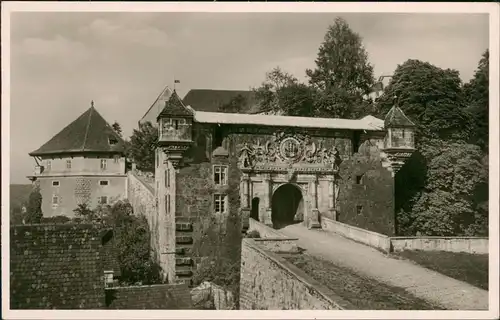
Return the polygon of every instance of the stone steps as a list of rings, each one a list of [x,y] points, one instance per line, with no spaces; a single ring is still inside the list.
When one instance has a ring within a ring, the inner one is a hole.
[[[190,286],[192,283],[193,270],[194,266],[194,262],[191,256],[193,241],[192,233],[193,231],[193,226],[191,222],[185,220],[189,219],[178,217],[175,224],[176,232],[176,245],[175,254],[176,278],[175,283],[186,283]]]

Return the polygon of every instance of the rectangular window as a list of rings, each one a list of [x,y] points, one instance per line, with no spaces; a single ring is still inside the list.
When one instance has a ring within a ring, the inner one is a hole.
[[[170,187],[170,171],[171,170],[167,169],[165,171],[165,187],[168,188]]]
[[[50,170],[51,168],[51,160],[47,160],[47,170]]]
[[[114,272],[112,271],[104,271],[105,285],[105,286],[109,286],[109,285],[113,284],[114,276]]]
[[[52,200],[52,205],[58,205],[59,203],[59,199],[57,195],[53,195]]]
[[[66,167],[67,169],[71,169],[71,160],[66,160]]]
[[[227,175],[228,167],[226,166],[215,166],[213,167],[214,171],[214,183],[217,185],[227,185]]]
[[[60,182],[58,181],[52,181],[52,186],[59,186],[60,184]]]
[[[107,160],[105,159],[101,159],[100,164],[101,171],[102,170],[106,170],[107,168]]]
[[[360,175],[356,176],[356,184],[362,184],[363,182],[363,175]]]
[[[156,167],[160,166],[159,165],[159,153],[160,152],[156,151]]]
[[[215,194],[214,197],[214,209],[215,213],[225,213],[227,208],[226,201],[226,195],[220,194]]]
[[[165,212],[168,214],[170,211],[170,195],[168,194],[166,195],[165,196]]]
[[[173,125],[173,126],[177,131],[179,127],[179,120],[175,119],[173,121],[172,119]]]
[[[361,215],[363,212],[363,206],[359,205],[356,206],[356,211],[358,215]]]
[[[107,196],[100,196],[98,199],[98,204],[107,204],[108,200]]]
[[[100,182],[99,180],[99,185],[101,186],[105,186],[109,185],[109,181],[107,180],[101,180]]]
[[[119,163],[120,157],[118,156],[114,156],[114,162],[115,164]]]

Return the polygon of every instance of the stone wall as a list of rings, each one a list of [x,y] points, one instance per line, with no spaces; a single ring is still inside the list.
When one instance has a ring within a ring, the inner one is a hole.
[[[157,309],[180,310],[192,308],[191,297],[188,286],[182,284],[159,284],[161,285],[139,286],[118,287],[112,288],[106,288],[105,292],[106,300],[106,309]]]
[[[295,266],[281,258],[276,254],[265,250],[257,245],[253,239],[244,239],[242,246],[241,277],[240,284],[240,310],[340,310],[353,308],[350,304],[330,290],[324,287]]]
[[[387,169],[383,167],[380,155],[380,147],[384,140],[378,139],[370,139],[364,141],[360,146],[357,152],[349,159],[344,161],[340,166],[340,189],[337,206],[337,221],[364,229],[390,236],[395,235],[394,192],[394,180],[391,174]],[[332,219],[333,217],[326,215],[326,217]]]
[[[148,222],[151,235],[151,246],[163,270],[166,270],[165,261],[161,261],[162,246],[160,241],[163,233],[165,233],[164,223],[161,219],[161,215],[158,215],[157,210],[157,204],[153,188],[132,171],[128,171],[127,188],[128,193],[127,198],[134,210],[134,214],[139,215],[144,215]]]
[[[458,252],[462,252],[474,254],[489,254],[489,239],[481,237],[391,237],[390,240],[393,252],[396,252],[406,250],[438,251]]]
[[[385,252],[389,252],[391,247],[391,238],[387,236],[378,233],[363,229],[352,226],[325,218],[322,218],[322,226],[323,230],[341,235],[345,237],[370,246],[376,248]]]

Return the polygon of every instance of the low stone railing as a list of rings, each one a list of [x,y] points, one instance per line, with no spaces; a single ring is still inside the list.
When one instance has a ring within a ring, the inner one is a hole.
[[[321,221],[323,230],[341,235],[345,237],[367,245],[371,246],[384,252],[390,252],[391,246],[390,238],[388,236],[374,232],[364,229],[352,226],[336,221],[323,217],[322,216]]]
[[[417,237],[390,237],[391,245],[391,251],[397,252],[407,250],[437,251],[460,252],[475,254],[489,254],[489,239],[486,237],[446,237],[430,236],[426,237],[419,236]]]
[[[489,241],[487,237],[451,237],[429,236],[401,237],[391,237],[371,231],[346,224],[323,217],[322,218],[322,226],[324,231],[335,233],[350,239],[373,247],[387,253],[408,250],[437,251],[462,252],[476,254],[488,254],[489,250]]]

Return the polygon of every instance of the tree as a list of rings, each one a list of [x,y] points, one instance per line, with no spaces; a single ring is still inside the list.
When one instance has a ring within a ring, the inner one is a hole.
[[[234,113],[238,113],[246,109],[247,103],[248,103],[246,98],[240,94],[239,94],[233,98],[227,103],[220,106],[218,110],[220,112]]]
[[[470,82],[464,85],[464,92],[467,105],[467,109],[468,113],[473,120],[474,125],[471,140],[474,143],[478,145],[484,150],[488,150],[489,136],[489,50],[486,50],[483,54],[478,66],[478,68]]]
[[[120,125],[116,120],[112,125],[113,130],[121,137],[122,137],[122,129]]]
[[[39,186],[36,186],[31,192],[29,196],[27,210],[24,220],[26,224],[33,224],[40,223],[43,216],[42,209],[41,210],[42,202],[42,197]]]
[[[411,211],[404,211],[403,218],[399,221],[402,232],[411,235],[419,233],[424,235],[435,236],[484,235],[487,231],[488,211],[483,209],[488,199],[487,181],[488,177],[487,168],[482,162],[483,156],[479,146],[458,142],[451,142],[434,139],[425,142],[421,149],[426,161],[427,172],[425,178],[426,182]]]
[[[276,67],[266,74],[265,79],[261,86],[254,89],[257,101],[259,101],[261,110],[277,114],[292,116],[314,116],[314,91],[306,85],[299,82],[294,76],[283,70],[279,67]]]
[[[85,204],[80,204],[74,211],[78,217],[83,217],[83,222],[87,223],[100,224],[104,227],[108,227],[113,229],[115,235],[114,239],[117,256],[120,267],[121,273],[120,281],[124,284],[129,285],[138,284],[152,284],[161,282],[161,269],[153,258],[150,237],[149,226],[146,219],[143,215],[139,216],[134,215],[133,208],[129,202],[125,201],[118,201],[111,205],[101,205],[92,210]]]
[[[374,84],[373,68],[369,62],[367,53],[363,46],[361,37],[351,29],[345,20],[341,18],[336,18],[333,25],[329,26],[319,50],[314,71],[310,69],[305,71],[309,79],[309,83],[318,93],[316,109],[322,116],[331,117],[353,118],[364,112],[356,109],[365,101],[364,96],[370,93]]]
[[[128,151],[128,157],[134,161],[139,169],[146,172],[154,172],[155,168],[155,154],[158,138],[158,129],[151,124],[151,122],[148,122],[139,124],[139,129],[134,129],[127,147]]]
[[[77,218],[81,219],[82,222],[86,223],[90,223],[97,222],[98,218],[98,214],[93,210],[89,207],[87,203],[81,203],[76,206],[78,207],[73,210],[74,214],[75,213]]]
[[[377,101],[378,116],[383,118],[393,105],[398,105],[411,120],[417,125],[416,139],[417,145],[421,139],[468,140],[471,129],[471,123],[465,111],[459,71],[439,68],[429,63],[416,60],[408,60],[396,68],[392,79],[383,94]]]

